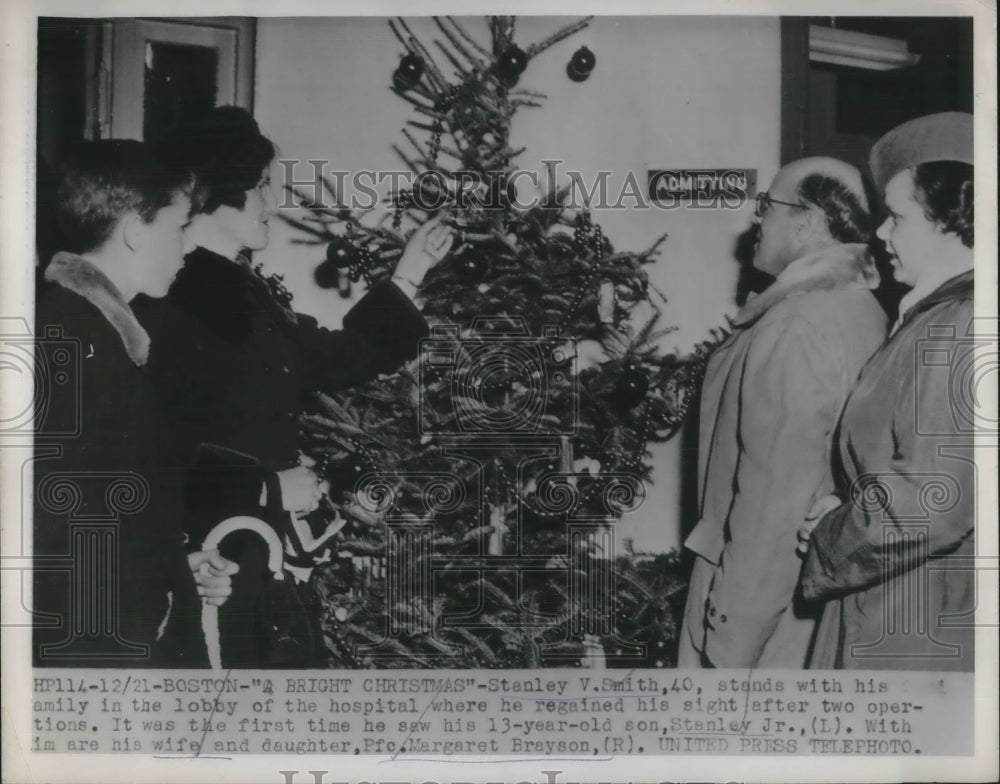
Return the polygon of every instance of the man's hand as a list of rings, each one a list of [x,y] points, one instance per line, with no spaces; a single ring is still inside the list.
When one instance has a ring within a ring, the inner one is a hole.
[[[239,571],[239,565],[221,556],[218,549],[191,553],[188,556],[189,565],[194,577],[199,595],[210,605],[219,606],[225,603],[232,591],[231,582],[231,576]]]
[[[812,532],[826,514],[840,506],[842,502],[836,494],[828,494],[818,499],[806,514],[805,522],[798,530],[797,534],[799,542],[797,550],[801,555],[807,555]]]
[[[444,224],[439,216],[428,221],[415,231],[409,240],[393,275],[394,282],[412,298],[427,272],[432,267],[447,255],[454,241],[454,233],[451,227]]]

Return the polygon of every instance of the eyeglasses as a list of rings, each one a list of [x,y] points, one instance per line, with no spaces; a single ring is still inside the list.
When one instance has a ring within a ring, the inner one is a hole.
[[[772,197],[766,192],[759,192],[756,196],[755,216],[762,219],[767,213],[773,204],[780,204],[801,209],[810,209],[807,205],[779,200]]]

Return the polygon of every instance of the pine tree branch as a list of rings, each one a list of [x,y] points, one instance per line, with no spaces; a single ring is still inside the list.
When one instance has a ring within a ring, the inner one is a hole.
[[[330,236],[328,232],[319,230],[314,227],[309,225],[303,221],[284,214],[279,214],[279,217],[285,222],[294,228],[320,239],[328,241]]]
[[[471,71],[463,64],[439,41],[435,39],[434,43],[441,51],[445,57],[452,65],[456,70],[458,78],[463,81],[467,78]]]
[[[409,103],[419,112],[433,116],[437,115],[433,104],[426,103],[426,104],[416,98],[408,91],[396,91],[396,94],[408,103]]]
[[[483,70],[486,66],[486,63],[469,51],[459,38],[445,25],[441,18],[434,16],[434,21],[456,52],[466,59],[473,69]],[[461,67],[460,69],[464,76],[469,73],[469,68]],[[444,17],[456,27],[460,29],[456,22],[449,17]],[[438,45],[444,49],[443,45],[438,42]]]
[[[466,31],[464,27],[460,24],[451,16],[448,16],[443,18],[452,25],[457,33],[476,51],[484,58],[490,59],[490,53]],[[485,67],[485,63],[482,65]]]
[[[434,125],[413,120],[407,120],[406,123],[408,126],[412,127],[428,132],[434,132],[436,129]]]
[[[562,28],[547,38],[528,47],[526,51],[529,57],[533,57],[549,48],[560,41],[574,34],[587,27],[594,16],[589,16],[585,18]]]

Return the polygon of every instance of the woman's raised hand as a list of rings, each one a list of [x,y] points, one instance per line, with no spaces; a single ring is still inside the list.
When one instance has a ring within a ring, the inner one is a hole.
[[[448,253],[454,243],[454,230],[443,222],[442,216],[438,216],[425,223],[415,231],[408,241],[406,247],[393,275],[393,280],[406,293],[412,297],[416,292],[428,270],[443,259]]]

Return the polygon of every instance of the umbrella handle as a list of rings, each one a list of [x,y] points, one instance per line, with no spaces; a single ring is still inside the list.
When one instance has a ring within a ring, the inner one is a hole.
[[[283,569],[284,563],[282,542],[276,531],[267,523],[257,518],[249,516],[234,516],[221,522],[213,528],[205,538],[202,549],[207,550],[217,549],[218,545],[225,536],[237,530],[250,530],[261,536],[268,545],[269,552],[268,567],[277,581],[283,579]],[[214,670],[221,670],[221,651],[218,621],[218,607],[203,600],[202,611],[202,626],[208,652],[210,666]]]

